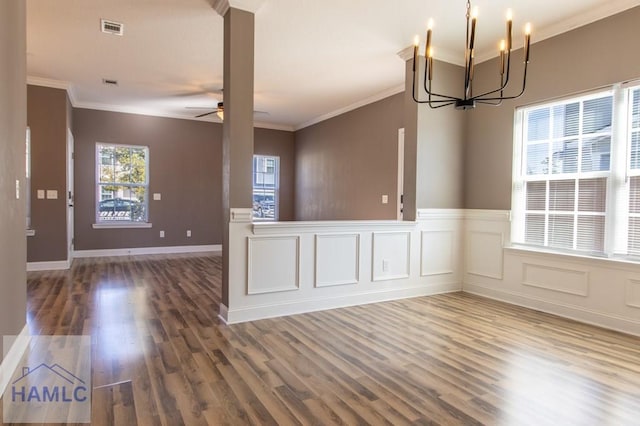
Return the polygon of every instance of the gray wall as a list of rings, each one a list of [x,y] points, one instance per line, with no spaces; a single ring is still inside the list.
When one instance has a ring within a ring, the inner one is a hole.
[[[396,219],[398,129],[404,127],[403,112],[403,94],[401,93],[297,131],[295,136],[296,158],[295,220]],[[380,197],[385,194],[389,196],[389,204],[382,204]]]
[[[66,90],[29,85],[27,89],[27,120],[31,133],[31,228],[35,230],[35,236],[27,238],[29,262],[62,261],[68,258],[66,220],[67,210],[66,195],[66,167],[67,127],[71,122]],[[58,199],[37,199],[37,190],[57,190]]]
[[[27,97],[26,92],[26,22],[25,1],[1,1],[0,6],[0,215],[0,335],[18,335],[26,324],[26,239],[25,234],[26,224],[25,201],[23,196],[16,200],[16,180],[20,180],[20,188],[24,190],[25,180],[25,142]],[[8,348],[4,348],[0,355],[1,359]]]
[[[74,109],[75,165],[75,248],[79,250],[221,244],[222,238],[222,126],[216,123],[166,118],[83,109]],[[162,201],[149,200],[149,219],[154,227],[150,229],[93,229],[92,225],[95,221],[95,142],[145,145],[150,147],[150,194],[161,193]],[[255,145],[256,153],[281,156],[281,182],[281,210],[284,220],[292,219],[293,201],[293,132],[259,129],[255,129]],[[165,230],[165,238],[159,238],[159,230]],[[185,237],[188,229],[192,231],[192,238]]]
[[[475,209],[511,209],[511,197],[514,111],[516,107],[572,94],[640,77],[640,57],[637,53],[638,35],[640,19],[640,6],[622,13],[532,45],[526,93],[522,98],[504,103],[502,107],[479,107],[468,114],[468,135],[465,156],[465,207]],[[497,59],[482,64],[477,68],[476,79],[478,87],[487,87],[497,79]],[[515,53],[514,84],[520,84],[522,50]]]

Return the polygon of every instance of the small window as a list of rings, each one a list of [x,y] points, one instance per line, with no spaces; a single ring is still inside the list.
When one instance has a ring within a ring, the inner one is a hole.
[[[148,222],[148,162],[149,152],[148,147],[105,144],[97,143],[96,148],[97,199],[96,210],[96,223]]]
[[[278,220],[279,184],[279,157],[254,155],[253,172],[253,216],[255,220],[275,221]]]

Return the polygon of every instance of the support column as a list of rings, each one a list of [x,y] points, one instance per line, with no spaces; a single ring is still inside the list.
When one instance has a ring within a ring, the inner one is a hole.
[[[223,241],[223,274],[221,303],[229,307],[230,263],[230,222],[235,219],[236,209],[242,209],[246,217],[246,209],[252,208],[252,172],[254,141],[253,118],[254,68],[254,14],[249,12],[231,7],[224,16],[224,62],[223,85],[224,89],[223,152],[223,218],[224,222]]]
[[[254,85],[254,42],[255,12],[264,0],[214,0],[211,5],[224,19],[224,52],[223,85],[224,118],[223,123],[223,244],[223,257],[221,303],[220,309],[221,317],[226,320],[228,310],[230,306],[230,286],[246,286],[246,276],[237,273],[239,268],[233,265],[234,251],[246,246],[245,241],[234,241],[233,226],[238,222],[251,222],[252,214],[252,179],[254,140],[253,117]]]

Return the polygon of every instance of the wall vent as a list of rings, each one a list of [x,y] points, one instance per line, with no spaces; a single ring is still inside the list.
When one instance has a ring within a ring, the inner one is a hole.
[[[107,79],[103,78],[102,80],[104,85],[111,85],[116,86],[118,85],[118,81],[113,79]]]
[[[116,22],[104,19],[101,19],[101,30],[104,34],[105,33],[122,36],[123,34],[123,24]]]

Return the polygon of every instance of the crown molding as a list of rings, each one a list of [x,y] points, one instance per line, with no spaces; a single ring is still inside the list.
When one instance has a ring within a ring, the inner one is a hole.
[[[74,108],[95,110],[120,113],[132,114],[164,118],[168,118],[195,121],[208,122],[222,124],[222,122],[218,117],[213,114],[210,116],[197,118],[178,114],[164,113],[150,110],[127,106],[84,102],[76,102],[73,106]],[[289,131],[293,132],[295,129],[291,126],[276,124],[261,122],[254,122],[254,127],[275,130]]]
[[[301,124],[295,127],[294,130],[297,131],[321,122],[335,117],[383,99],[402,92],[406,89],[403,83],[402,85],[393,87],[357,102],[312,119]]]
[[[238,9],[250,12],[255,14],[261,7],[264,3],[265,0],[212,0],[211,4],[214,9],[220,16],[224,17],[224,16],[230,8]]]
[[[73,84],[69,82],[65,81],[58,80],[39,77],[33,76],[27,76],[27,84],[37,86],[46,87],[64,90],[66,91],[72,106],[74,107],[78,104]]]

